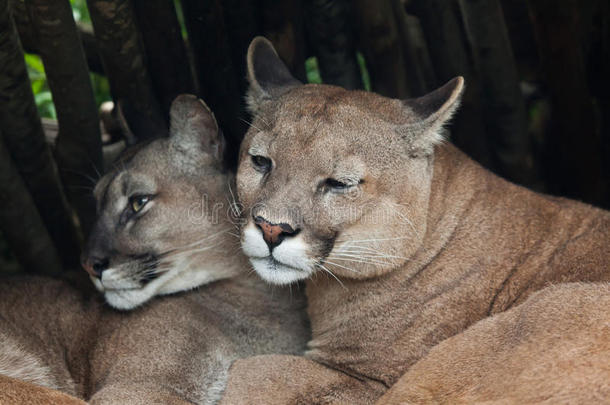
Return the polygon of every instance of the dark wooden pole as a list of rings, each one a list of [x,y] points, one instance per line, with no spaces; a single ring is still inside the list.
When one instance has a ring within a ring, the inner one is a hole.
[[[24,51],[29,53],[40,54],[39,47],[33,28],[33,25],[30,20],[25,2],[20,0],[9,0],[9,2],[12,13]],[[79,23],[77,26],[84,50],[89,70],[96,73],[104,74],[103,68],[96,41],[91,26],[87,24]]]
[[[307,52],[305,40],[304,21],[303,17],[304,11],[302,0],[260,0],[261,15],[262,23],[262,32],[264,36],[272,42],[281,59],[285,62],[292,73],[295,77],[303,82],[306,82],[305,61]]]
[[[184,93],[195,94],[195,90],[193,78],[175,8],[172,1],[164,0],[134,0],[134,6],[146,51],[148,65],[154,89],[160,102],[164,114],[168,119],[170,105],[177,96]]]
[[[533,185],[539,183],[540,179],[535,168],[531,142],[527,129],[527,118],[524,101],[520,88],[519,79],[500,3],[496,0],[459,0],[473,52],[475,63],[478,68],[481,90],[483,118],[495,164],[500,174],[512,180],[525,185]]]
[[[419,21],[416,17],[409,15],[406,11],[402,0],[392,0],[392,6],[397,22],[402,47],[404,51],[405,63],[408,69],[407,85],[409,89],[409,94],[415,96],[421,96],[434,89],[437,82]]]
[[[62,272],[62,265],[58,254],[33,200],[25,185],[6,148],[0,133],[0,185],[0,227],[12,251],[21,265],[27,272],[57,275]]]
[[[36,39],[45,68],[48,83],[52,93],[59,124],[59,133],[55,147],[56,160],[68,199],[77,212],[83,233],[87,236],[95,218],[95,203],[90,189],[103,170],[100,126],[95,99],[89,76],[88,68],[80,38],[73,17],[69,0],[57,0],[51,4],[45,0],[26,0]]]
[[[391,0],[380,0],[374,1],[358,0],[353,3],[355,5],[360,36],[360,43],[362,47],[371,79],[371,86],[374,91],[389,97],[404,98],[411,96],[407,83],[410,79],[410,68],[405,65],[405,56]]]
[[[529,0],[528,2],[538,44],[538,49],[545,80],[551,96],[553,128],[547,141],[549,177],[552,188],[552,192],[577,198],[593,203],[601,203],[603,196],[602,166],[601,157],[601,139],[597,132],[592,95],[588,87],[585,63],[580,40],[582,31],[578,0],[565,0],[559,8],[555,2],[550,0]]]
[[[16,28],[9,13],[7,0],[0,0],[0,125],[5,143],[22,178],[31,194],[50,235],[57,248],[64,263],[69,265],[78,260],[79,245],[76,230],[57,174],[57,170],[45,138],[34,100]]]
[[[238,77],[233,66],[224,24],[223,10],[218,0],[183,0],[183,4],[189,42],[192,48],[195,61],[201,96],[210,107],[216,116],[227,140],[227,156],[230,165],[235,164],[240,143],[247,128],[246,118],[242,116],[243,95],[239,94]]]
[[[149,139],[167,134],[167,123],[164,118],[153,88],[151,79],[147,64],[143,42],[139,31],[131,0],[87,0],[87,4],[105,69],[107,73],[113,97],[121,106],[132,131],[139,140]]]
[[[466,90],[458,113],[453,121],[451,134],[453,142],[478,162],[489,168],[494,169],[491,158],[491,152],[482,119],[482,111],[480,103],[480,97],[481,91],[468,48],[468,44],[463,27],[459,6],[456,0],[413,0],[409,8],[420,20],[438,82],[436,86],[441,85],[457,75],[465,76]]]
[[[307,6],[307,31],[313,51],[317,58],[322,79],[326,83],[340,86],[349,89],[361,89],[363,86],[360,69],[357,62],[356,53],[356,41],[351,23],[352,17],[350,2],[343,0],[310,0]]]
[[[247,0],[224,0],[222,1],[226,32],[228,37],[229,49],[234,69],[238,77],[238,87],[240,95],[245,95],[248,85],[246,78],[246,56],[249,45],[253,38],[260,34],[260,9],[255,1]]]

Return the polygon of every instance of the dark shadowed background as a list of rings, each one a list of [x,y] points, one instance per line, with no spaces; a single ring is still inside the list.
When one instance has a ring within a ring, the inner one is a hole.
[[[420,96],[458,75],[465,76],[467,87],[461,108],[450,126],[450,140],[486,167],[507,179],[542,192],[573,198],[603,207],[610,208],[610,2],[604,0],[86,0],[0,0],[0,271],[65,275],[67,269],[78,269],[79,252],[95,216],[91,189],[118,150],[127,145],[167,134],[169,104],[180,93],[194,93],[211,106],[228,141],[228,162],[234,166],[239,143],[251,120],[244,108],[246,50],[253,36],[263,35],[270,39],[295,76],[303,82],[328,83],[352,89],[366,89],[389,97],[406,98]]]

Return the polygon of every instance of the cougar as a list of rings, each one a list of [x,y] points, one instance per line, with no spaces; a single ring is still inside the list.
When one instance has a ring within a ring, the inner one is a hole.
[[[230,404],[269,393],[279,403],[374,402],[434,346],[488,316],[507,310],[549,284],[577,281],[609,281],[610,213],[575,201],[538,194],[503,180],[477,164],[444,140],[442,129],[456,109],[465,83],[460,76],[424,97],[408,100],[389,99],[369,92],[347,90],[329,85],[302,84],[292,77],[268,40],[259,37],[252,42],[248,51],[249,107],[255,116],[241,147],[237,178],[237,196],[243,206],[242,248],[260,277],[273,284],[287,284],[305,280],[312,334],[305,357],[261,356],[235,363],[225,401]]]
[[[93,403],[123,404],[182,403],[216,403],[223,391],[229,367],[235,359],[263,353],[302,353],[310,336],[303,298],[297,290],[271,289],[256,276],[248,276],[249,266],[240,252],[231,210],[235,209],[231,192],[232,175],[223,169],[221,157],[223,143],[215,119],[205,104],[193,96],[178,97],[172,106],[169,139],[159,139],[124,157],[114,170],[104,176],[95,188],[99,214],[83,258],[84,266],[109,305],[122,311],[109,308],[99,296],[90,298],[61,281],[38,278],[4,280],[0,288],[0,372],[4,375],[58,390]],[[24,401],[33,394],[27,390],[22,391]]]

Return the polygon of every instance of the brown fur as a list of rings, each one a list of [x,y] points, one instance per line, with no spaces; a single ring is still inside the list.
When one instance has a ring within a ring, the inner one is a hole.
[[[6,331],[13,330],[9,337],[50,370],[51,382],[35,381],[94,403],[124,404],[172,403],[213,403],[222,393],[228,368],[235,359],[261,353],[300,353],[307,339],[307,323],[302,313],[303,303],[296,292],[272,290],[254,277],[243,277],[220,281],[193,291],[155,299],[146,305],[127,313],[112,310],[98,297],[88,298],[62,281],[40,278],[25,278],[4,279],[0,288],[0,338],[6,336]],[[4,344],[0,351],[8,350]]]
[[[239,252],[230,215],[232,176],[220,169],[221,144],[211,112],[193,96],[183,96],[172,106],[172,133],[170,139],[159,139],[142,148],[99,182],[96,193],[100,210],[87,255],[108,256],[109,268],[93,279],[105,295],[106,301],[115,307],[135,309],[130,312],[120,312],[111,308],[99,297],[90,298],[63,282],[41,278],[3,279],[0,287],[0,373],[59,390],[97,404],[214,404],[222,394],[230,365],[236,359],[264,353],[301,354],[310,335],[302,291],[270,288],[255,276],[248,276],[248,262]],[[155,195],[141,214],[126,216],[130,212],[129,197],[131,193]],[[160,257],[158,265],[143,268],[138,258],[146,254]],[[150,298],[171,293],[177,294],[159,297],[143,306]]]
[[[29,405],[85,405],[84,401],[61,392],[16,379],[4,376],[0,374],[0,405],[28,404]]]
[[[251,92],[250,100],[258,113],[242,145],[238,178],[238,194],[247,215],[261,215],[268,221],[302,228],[296,237],[287,238],[275,251],[288,242],[299,248],[300,263],[314,263],[307,271],[299,270],[287,278],[281,259],[259,259],[264,246],[252,242],[257,236],[249,221],[242,231],[242,245],[262,278],[281,283],[307,277],[307,292],[313,336],[303,364],[313,361],[367,383],[378,397],[434,346],[484,318],[511,308],[548,284],[575,281],[610,281],[610,213],[575,201],[537,194],[501,179],[478,165],[450,144],[439,144],[438,132],[457,105],[463,82],[458,79],[424,98],[405,101],[387,99],[371,93],[356,92],[325,85],[296,85],[291,79],[283,89],[276,81],[269,92],[264,85],[266,76],[283,67],[276,55],[257,68],[257,49],[272,46],[259,38],[254,41],[249,51]],[[320,398],[343,395],[344,387],[326,383],[321,374],[303,375],[286,370],[282,378],[317,387],[306,394],[287,388],[276,403],[291,403],[304,396],[313,404]],[[268,379],[255,364],[249,363],[251,379],[233,380],[227,394],[234,400],[267,387],[262,382],[277,379],[272,368]],[[362,179],[349,188],[350,193],[331,193],[319,188],[324,179],[347,175]],[[272,160],[272,169],[263,176],[254,167],[253,153]],[[325,276],[315,263],[322,264],[341,281]],[[274,54],[265,52],[267,60]]]
[[[417,363],[379,400],[378,404],[470,404],[483,402],[492,404],[605,404],[610,398],[610,298],[610,284],[569,284],[553,286],[534,294],[523,303],[503,313],[484,319],[461,333],[444,341],[432,349],[429,354]]]

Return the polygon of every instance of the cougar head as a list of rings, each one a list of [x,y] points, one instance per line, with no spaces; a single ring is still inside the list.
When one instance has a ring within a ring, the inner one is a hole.
[[[212,113],[206,105],[194,96],[181,95],[172,103],[170,114],[170,138],[158,139],[120,158],[115,167],[97,183],[94,192],[97,203],[97,218],[82,258],[82,263],[98,290],[102,291],[109,305],[119,309],[131,309],[160,294],[166,294],[188,289],[218,279],[232,276],[231,269],[225,262],[227,254],[219,246],[226,243],[227,232],[235,227],[229,222],[226,210],[229,178],[222,165],[223,140]]]
[[[302,84],[293,78],[268,40],[258,36],[251,44],[247,56],[249,87],[248,102],[254,118],[242,144],[237,179],[237,189],[244,215],[241,236],[242,248],[258,274],[270,283],[284,284],[307,278],[320,270],[345,278],[367,278],[385,273],[405,263],[420,245],[426,229],[426,216],[431,181],[434,146],[443,140],[442,127],[457,107],[464,81],[460,76],[425,97],[408,100],[389,99],[369,92],[351,91],[328,85]]]

